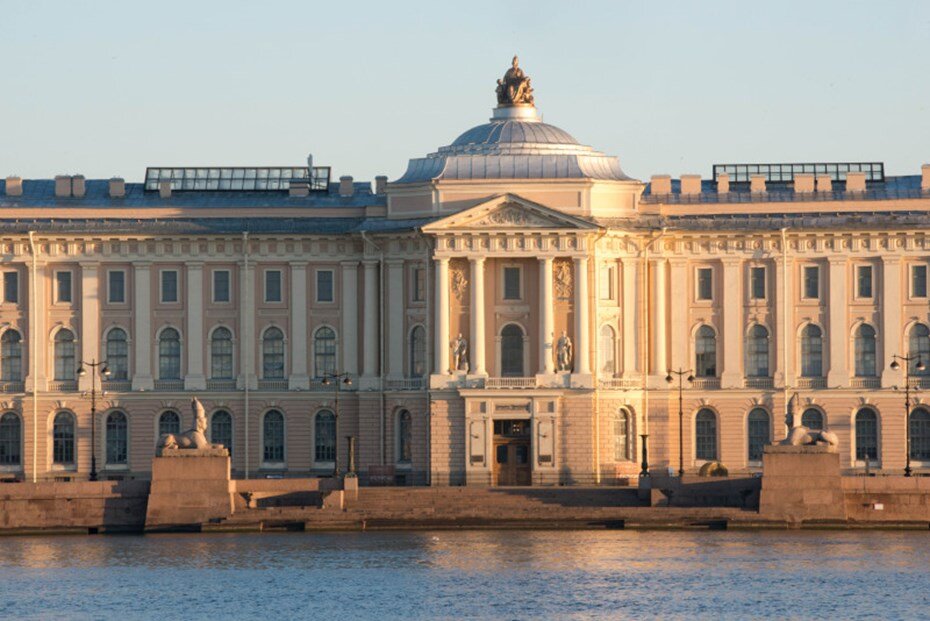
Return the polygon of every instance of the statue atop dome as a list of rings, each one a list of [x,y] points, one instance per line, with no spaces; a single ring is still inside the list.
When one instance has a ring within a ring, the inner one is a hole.
[[[499,106],[526,105],[534,105],[533,91],[530,79],[519,66],[518,56],[514,56],[512,60],[512,66],[507,71],[502,79],[497,80],[497,84],[496,93]]]

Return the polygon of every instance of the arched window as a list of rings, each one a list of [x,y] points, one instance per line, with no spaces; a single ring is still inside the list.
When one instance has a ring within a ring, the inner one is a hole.
[[[335,449],[336,423],[334,414],[328,410],[322,410],[316,414],[314,424],[315,449],[314,456],[314,461],[318,463],[333,462],[335,459]]]
[[[697,414],[695,421],[695,455],[697,460],[713,461],[718,459],[717,454],[717,422],[715,413],[711,410],[705,408],[700,410]]]
[[[55,417],[53,425],[53,463],[57,465],[65,465],[69,466],[75,464],[75,425],[74,418],[70,413],[64,412],[59,412]]]
[[[501,330],[501,376],[506,377],[524,377],[524,334],[522,329],[516,324],[509,324]]]
[[[181,422],[179,414],[173,411],[164,411],[159,418],[159,435],[170,434],[179,434]]]
[[[930,460],[930,411],[922,408],[919,408],[912,411],[910,415],[910,458],[916,460]]]
[[[746,338],[745,352],[746,360],[746,377],[769,377],[769,332],[764,326],[756,324],[749,331]]]
[[[106,357],[107,365],[110,371],[110,379],[115,380],[128,380],[128,343],[127,334],[122,328],[113,328],[107,333],[106,342]]]
[[[873,377],[877,374],[876,353],[876,331],[869,324],[861,324],[857,329],[855,335],[855,375],[859,377]]]
[[[625,410],[621,410],[613,414],[611,422],[613,441],[613,451],[614,461],[627,461],[630,459],[631,451],[630,441],[631,437],[631,423],[629,413]]]
[[[228,328],[222,327],[218,327],[211,333],[211,379],[224,380],[233,379],[233,350],[232,333]]]
[[[279,463],[284,462],[285,446],[285,437],[284,418],[282,413],[277,410],[269,410],[265,415],[263,419],[263,462]]]
[[[166,328],[160,333],[159,340],[159,379],[168,380],[181,378],[181,351],[180,334],[175,328]]]
[[[923,324],[918,323],[911,328],[909,336],[909,356],[919,356],[920,360],[924,363],[925,369],[921,370],[917,369],[917,359],[913,360],[910,364],[910,374],[921,376],[930,375],[930,328]]]
[[[61,329],[56,334],[54,340],[54,347],[55,367],[54,380],[65,381],[74,380],[76,371],[75,350],[75,338],[73,332],[67,329]]]
[[[22,339],[20,333],[13,329],[8,329],[0,338],[0,381],[9,382],[17,382],[22,381]]]
[[[770,425],[768,412],[761,408],[755,408],[748,414],[748,460],[751,462],[761,462],[763,457],[763,452],[764,446],[770,442]]]
[[[616,344],[615,333],[612,327],[608,325],[603,325],[600,330],[599,336],[598,353],[598,361],[599,373],[607,377],[612,377],[617,373],[616,356]]]
[[[328,327],[322,327],[316,330],[314,337],[314,371],[317,378],[321,378],[336,373],[336,336],[334,331]]]
[[[12,412],[8,412],[0,416],[0,465],[7,466],[17,466],[22,464],[22,426],[21,421],[18,415]]]
[[[863,408],[856,413],[855,424],[856,459],[862,461],[877,461],[878,457],[878,419],[876,413],[871,408]]]
[[[803,412],[800,424],[810,430],[824,430],[824,420],[823,413],[819,410],[815,408],[809,408]]]
[[[106,464],[111,465],[124,465],[128,463],[128,423],[126,415],[122,412],[116,411],[109,414],[106,420]]]
[[[426,335],[424,327],[419,325],[414,327],[410,334],[409,371],[411,377],[418,378],[424,377],[426,373]]]
[[[412,460],[412,418],[410,412],[405,409],[399,412],[397,422],[397,442],[398,452],[397,457],[398,463],[405,464],[410,464]]]
[[[212,415],[210,423],[210,433],[211,443],[220,444],[224,446],[232,456],[232,418],[230,413],[224,410],[219,410]]]
[[[262,355],[263,363],[263,379],[283,379],[285,376],[285,369],[284,362],[285,358],[284,339],[283,331],[275,327],[271,327],[264,332],[263,339]]]
[[[699,328],[695,336],[695,351],[696,357],[695,368],[697,377],[716,377],[717,373],[716,368],[716,333],[712,327],[704,325]]]
[[[822,331],[817,325],[809,324],[802,329],[801,340],[801,375],[804,377],[823,377],[823,350]]]

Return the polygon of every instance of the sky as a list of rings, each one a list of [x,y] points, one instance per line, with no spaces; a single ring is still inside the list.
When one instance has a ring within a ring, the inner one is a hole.
[[[305,164],[308,152],[338,175],[371,181],[378,174],[400,177],[408,159],[430,153],[491,116],[497,82],[516,53],[534,85],[537,106],[546,121],[567,130],[580,141],[619,158],[627,174],[644,180],[655,174],[699,173],[709,178],[713,163],[883,161],[888,174],[917,174],[930,157],[930,1],[773,2],[559,1],[377,2],[173,1],[147,2],[0,0],[0,174],[42,179],[63,173],[141,181],[146,166],[284,166]]]

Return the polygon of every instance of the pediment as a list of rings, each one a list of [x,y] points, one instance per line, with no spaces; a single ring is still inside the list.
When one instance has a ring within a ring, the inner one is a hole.
[[[440,232],[460,230],[504,229],[509,230],[542,229],[546,230],[557,229],[596,230],[598,226],[590,222],[558,211],[512,194],[507,194],[490,199],[470,208],[431,223],[423,227],[423,232]]]

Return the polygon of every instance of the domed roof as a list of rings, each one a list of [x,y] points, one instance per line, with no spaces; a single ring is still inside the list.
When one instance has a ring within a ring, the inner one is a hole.
[[[567,132],[558,127],[541,122],[528,122],[520,120],[494,120],[488,123],[474,127],[460,135],[450,146],[457,147],[467,145],[480,144],[521,143],[552,144],[568,144],[575,145],[579,144],[576,139]]]

